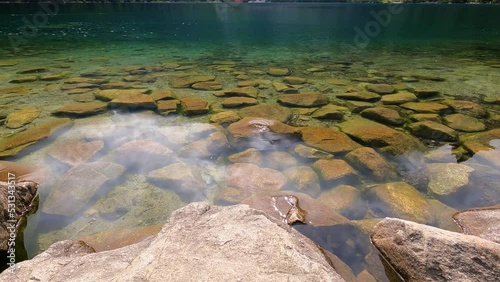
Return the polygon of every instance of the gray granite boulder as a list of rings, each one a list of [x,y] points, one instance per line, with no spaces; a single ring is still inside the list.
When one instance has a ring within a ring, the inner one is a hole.
[[[373,243],[392,266],[403,277],[404,281],[457,281],[497,281],[500,276],[500,244],[474,236],[447,231],[433,227],[393,218],[386,218],[376,225],[371,237]]]
[[[0,281],[27,281],[31,280],[44,281],[128,281],[346,281],[335,271],[345,266],[335,257],[327,256],[323,250],[310,240],[285,224],[271,218],[262,212],[250,208],[244,205],[225,207],[210,206],[206,203],[193,203],[173,213],[158,235],[132,245],[109,251],[96,253],[83,242],[64,241],[53,244],[49,249],[30,260],[18,263],[18,269],[13,273],[6,271],[0,275]],[[352,272],[347,274],[349,278],[353,277]]]

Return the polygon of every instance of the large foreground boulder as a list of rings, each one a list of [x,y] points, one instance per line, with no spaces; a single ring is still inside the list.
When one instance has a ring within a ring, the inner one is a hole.
[[[54,244],[44,252],[30,260],[17,264],[18,268],[14,273],[6,271],[0,275],[0,281],[85,281],[345,281],[335,270],[335,257],[326,258],[324,251],[311,241],[290,227],[267,216],[263,213],[243,205],[224,207],[211,206],[206,203],[193,203],[173,213],[168,222],[156,237],[151,237],[139,243],[118,249],[94,254],[92,248],[80,242],[64,241]]]
[[[433,227],[393,218],[386,218],[376,225],[371,237],[373,243],[392,266],[407,281],[496,281],[500,275],[500,244],[474,236],[451,232]]]

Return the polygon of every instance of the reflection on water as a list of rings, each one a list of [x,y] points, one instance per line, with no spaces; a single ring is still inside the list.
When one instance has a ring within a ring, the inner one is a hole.
[[[286,147],[274,146],[266,138],[255,138],[243,147],[229,148],[227,138],[214,138],[219,132],[231,139],[231,135],[222,127],[199,123],[182,122],[174,118],[168,119],[146,113],[115,114],[76,120],[74,126],[44,146],[21,158],[20,162],[34,164],[46,168],[46,181],[40,184],[41,202],[39,212],[30,218],[27,233],[27,247],[32,255],[58,240],[83,238],[88,235],[115,229],[163,224],[172,211],[192,201],[204,200],[218,204],[232,202],[220,192],[232,181],[238,181],[231,178],[228,168],[234,162],[253,162],[247,158],[234,158],[250,146],[261,149],[257,151],[264,159],[259,165],[280,175],[291,176],[285,172],[292,167],[311,166],[314,162],[289,153],[298,145],[304,145],[300,140],[291,139]],[[494,204],[499,195],[499,177],[498,164],[493,164],[479,154],[460,164],[474,169],[472,173],[465,170],[467,183],[458,183],[457,191],[444,196],[426,190],[433,178],[426,168],[433,164],[457,164],[450,145],[445,145],[429,152],[412,152],[396,158],[386,157],[401,170],[400,176],[391,183],[406,181],[407,169],[415,178],[411,183],[422,191],[399,185],[397,189],[409,189],[410,196],[393,191],[394,195],[384,195],[384,183],[376,183],[361,171],[357,171],[361,180],[346,180],[341,186],[319,180],[321,193],[304,190],[318,199],[317,208],[322,209],[324,195],[336,190],[342,191],[334,201],[347,201],[347,206],[327,210],[327,212],[340,214],[354,221],[348,224],[325,226],[297,225],[297,229],[337,255],[352,267],[356,273],[367,267],[365,259],[370,252],[368,235],[374,219],[392,216],[423,222],[448,229],[453,228],[451,214],[457,210],[473,207]],[[95,148],[91,147],[75,153],[81,155],[91,154],[85,164],[108,163],[124,167],[124,171],[107,172],[108,167],[92,172],[84,170],[74,174],[75,168],[63,163],[70,159],[74,161],[75,150],[64,152],[64,144],[90,143],[102,140],[103,145]],[[287,160],[288,165],[275,166],[270,157],[279,150],[295,160]],[[440,177],[460,178],[456,171],[449,171],[444,168]],[[409,211],[399,205],[407,205],[405,201],[422,202]],[[494,155],[500,153],[497,139],[490,144],[497,147],[489,153]],[[351,185],[358,196],[349,200],[353,191],[343,189]],[[87,177],[100,178],[101,173],[108,176],[101,182]],[[282,190],[297,189],[292,185],[283,185]],[[249,175],[239,175],[248,181],[253,178]],[[248,193],[241,189],[235,189],[236,193]],[[393,206],[387,201],[400,201]],[[89,196],[88,190],[96,191]],[[74,183],[65,187],[64,183]]]

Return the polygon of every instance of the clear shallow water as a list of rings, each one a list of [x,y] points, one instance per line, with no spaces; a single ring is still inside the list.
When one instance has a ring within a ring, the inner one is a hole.
[[[383,77],[390,84],[402,84],[401,77],[417,74],[435,75],[446,79],[441,82],[422,80],[406,83],[406,87],[431,88],[440,91],[442,95],[481,102],[484,97],[498,97],[500,90],[500,68],[491,67],[500,64],[500,7],[473,5],[402,5],[400,13],[392,14],[387,26],[380,25],[380,33],[362,41],[356,29],[364,30],[374,19],[373,13],[381,15],[388,5],[303,4],[229,5],[198,4],[133,4],[127,5],[73,4],[60,6],[57,15],[47,17],[48,23],[37,25],[33,36],[28,36],[24,18],[31,20],[40,7],[36,5],[0,5],[0,60],[15,60],[17,65],[0,68],[0,88],[19,86],[8,81],[24,76],[15,72],[28,68],[46,66],[50,73],[76,77],[98,71],[108,79],[119,81],[128,74],[122,69],[133,66],[157,66],[171,62],[196,66],[188,71],[216,75],[226,89],[235,87],[238,80],[232,71],[219,71],[214,68],[214,60],[230,60],[235,62],[234,71],[249,73],[256,70],[264,72],[270,67],[287,67],[295,74],[310,81],[301,91],[320,91],[330,93],[342,93],[348,88],[361,89],[363,85],[351,79]],[[31,257],[55,241],[71,238],[75,239],[104,230],[164,223],[171,211],[194,200],[206,199],[218,203],[217,192],[226,176],[227,156],[238,151],[230,149],[210,158],[200,157],[179,158],[199,169],[208,188],[200,195],[189,195],[154,185],[146,180],[147,173],[130,170],[117,182],[102,188],[84,209],[73,217],[54,216],[42,212],[45,200],[67,169],[45,155],[47,150],[69,140],[93,140],[87,134],[96,128],[104,133],[105,148],[92,159],[114,161],[116,148],[128,140],[147,138],[158,141],[176,151],[182,148],[157,133],[160,129],[174,125],[189,136],[186,141],[191,142],[207,137],[195,135],[194,122],[208,122],[209,115],[193,117],[172,116],[164,117],[152,114],[124,115],[109,112],[94,118],[78,119],[72,128],[11,160],[47,167],[49,177],[40,189],[40,212],[30,217],[26,235],[27,248]],[[358,273],[367,267],[366,256],[370,250],[367,235],[352,225],[314,228],[300,225],[300,230],[339,256]],[[60,89],[64,79],[52,82],[37,81],[18,84],[32,89],[30,95],[7,95],[1,98],[0,111],[7,113],[29,106],[40,107],[42,115],[32,123],[37,124],[51,118],[51,112],[67,104],[74,103],[73,96]],[[496,203],[484,199],[484,194],[476,197],[472,186],[483,185],[486,192],[498,193],[498,188],[486,185],[498,181],[497,169],[473,157],[467,163],[482,172],[487,167],[492,170],[473,175],[466,193],[446,200],[446,204],[458,210]],[[358,220],[363,227],[363,220],[393,215],[366,193],[375,183],[360,172],[362,181],[344,183],[355,186],[362,193],[360,206],[343,213],[348,219]],[[386,157],[402,171],[421,167],[437,159],[425,158],[426,152],[409,152],[401,158]],[[178,98],[200,97],[212,103],[212,109],[221,108],[220,99],[213,96],[211,91],[195,91],[191,89],[173,89]],[[169,83],[173,70],[167,69],[154,74],[155,82],[139,84],[154,91],[170,89]],[[117,198],[128,206],[127,213],[105,216],[106,199]],[[295,121],[295,125],[334,127],[337,122],[317,120],[301,113]],[[259,103],[276,104],[277,93],[270,87],[260,90]],[[450,147],[436,144],[441,156],[439,162],[456,162]],[[326,85],[324,81],[330,77],[350,81],[346,87]],[[282,80],[262,73],[250,74],[250,79]],[[0,130],[1,138],[24,129],[9,129],[4,126]],[[451,228],[445,223],[432,220],[426,223],[446,228]],[[297,158],[299,163],[310,167],[312,162]],[[438,211],[446,215],[451,210],[439,206]],[[309,68],[325,68],[323,72],[309,72]],[[321,182],[321,190],[330,190],[331,186]],[[490,121],[488,129],[493,129],[499,122]],[[498,107],[486,106],[494,113],[498,113]],[[426,189],[418,188],[422,197],[426,197]],[[397,180],[408,181],[402,174]]]

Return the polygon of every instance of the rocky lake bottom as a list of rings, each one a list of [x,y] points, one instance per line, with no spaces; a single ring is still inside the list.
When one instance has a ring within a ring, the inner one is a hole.
[[[395,217],[457,231],[452,215],[466,209],[499,205],[500,192],[500,60],[493,52],[463,48],[448,54],[445,48],[399,46],[388,49],[374,47],[353,55],[315,47],[298,50],[285,47],[263,49],[231,44],[222,53],[217,44],[202,49],[195,44],[169,45],[117,42],[103,50],[98,46],[69,50],[64,46],[47,51],[27,50],[14,54],[6,50],[0,51],[0,156],[3,160],[36,167],[40,201],[38,211],[29,217],[25,233],[25,244],[30,258],[59,240],[82,239],[97,250],[114,249],[158,232],[173,211],[194,201],[205,201],[221,205],[244,203],[286,220],[289,205],[275,201],[290,195],[295,195],[306,214],[306,224],[295,225],[298,230],[338,256],[357,274],[367,271],[377,277],[385,277],[376,249],[370,245],[369,234],[374,225],[386,216]]]

